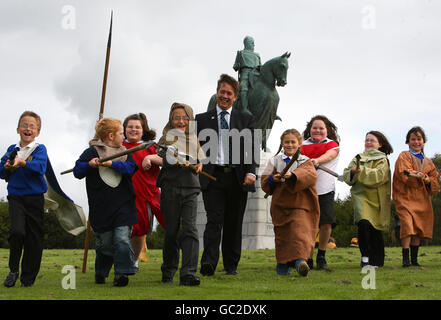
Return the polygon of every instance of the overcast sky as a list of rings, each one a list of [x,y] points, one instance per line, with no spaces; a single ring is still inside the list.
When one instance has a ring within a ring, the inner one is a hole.
[[[19,140],[16,130],[18,117],[25,110],[33,110],[42,116],[43,126],[38,142],[45,144],[62,189],[88,212],[85,184],[71,175],[58,176],[61,171],[71,168],[90,140],[99,111],[110,11],[114,11],[113,35],[105,111],[105,116],[123,119],[130,114],[142,111],[148,116],[150,126],[160,135],[167,120],[171,104],[176,101],[191,104],[196,114],[205,111],[210,97],[215,92],[217,79],[222,72],[237,76],[232,68],[237,50],[243,49],[243,38],[247,35],[254,37],[256,50],[264,62],[287,51],[291,52],[288,85],[278,89],[280,97],[278,113],[284,121],[275,124],[269,140],[271,150],[276,152],[282,130],[295,128],[302,132],[311,116],[325,114],[337,125],[341,141],[341,153],[337,171],[342,172],[354,155],[363,150],[365,133],[370,130],[383,131],[396,151],[390,156],[392,167],[400,151],[408,149],[404,142],[406,131],[414,125],[421,125],[429,138],[424,151],[431,157],[441,149],[441,1],[416,0],[412,1],[335,0],[243,1],[232,0],[218,1],[209,0],[109,1],[1,0],[0,5],[0,79],[1,126],[0,145],[3,154],[9,145]],[[341,198],[348,194],[349,187],[337,181],[337,192]],[[0,184],[0,197],[6,197],[6,184],[3,180]]]

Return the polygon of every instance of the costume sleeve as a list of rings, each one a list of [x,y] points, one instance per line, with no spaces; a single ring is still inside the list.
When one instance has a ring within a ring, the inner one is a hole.
[[[356,159],[355,156],[349,164],[348,167],[344,169],[343,176],[345,183],[349,185],[350,186],[354,185],[357,181],[357,176],[359,175],[351,175],[351,171],[356,165]]]
[[[416,172],[413,167],[413,164],[411,160],[406,154],[407,153],[402,152],[399,156],[395,163],[394,176],[399,178],[399,179],[403,185],[406,185],[413,188],[417,188],[419,183],[417,179],[409,177],[403,173],[405,172],[403,171],[407,171],[411,173],[416,173]]]
[[[431,195],[436,195],[438,192],[440,188],[439,182],[439,178],[438,173],[436,167],[432,161],[430,171],[429,170],[428,175],[431,181],[428,187],[428,190]]]
[[[313,164],[311,160],[309,160],[302,164],[293,171],[293,177],[285,182],[291,184],[295,184],[293,192],[295,193],[309,188],[316,185],[317,179],[317,171]]]
[[[357,174],[359,182],[368,187],[374,188],[379,186],[387,182],[390,178],[390,172],[389,163],[387,159],[388,158],[384,158],[376,161],[375,165],[371,169],[369,166],[361,164],[360,167],[360,172]]]
[[[33,172],[39,175],[44,175],[46,171],[47,163],[47,151],[45,146],[41,144],[32,152],[31,157],[32,155],[32,160],[28,160],[26,161],[26,165],[24,168]]]

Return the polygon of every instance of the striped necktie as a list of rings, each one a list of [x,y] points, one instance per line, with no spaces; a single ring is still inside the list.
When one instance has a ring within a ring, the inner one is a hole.
[[[221,119],[220,118],[221,125],[221,129],[229,129],[229,126],[225,118],[225,115],[229,112],[225,111],[223,111],[220,113]]]
[[[220,117],[222,136],[222,147],[224,155],[224,163],[229,166],[233,165],[232,164],[232,148],[231,141],[229,141],[228,133],[229,127],[228,123],[225,118],[225,117],[228,112],[224,110],[220,113],[221,119]],[[227,154],[228,152],[228,156],[227,158]],[[225,160],[228,159],[228,161]]]

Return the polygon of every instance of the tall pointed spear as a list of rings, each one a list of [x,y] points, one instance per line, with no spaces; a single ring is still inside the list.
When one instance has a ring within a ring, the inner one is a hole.
[[[101,102],[99,114],[99,120],[103,119],[106,91],[107,82],[109,63],[111,47],[112,30],[113,18],[113,9],[111,12],[111,16],[109,32],[107,47],[105,64],[102,91]],[[90,237],[90,231],[91,227],[90,222],[90,217],[88,217],[87,228],[86,233],[84,253],[83,260],[82,273],[86,273],[88,252]]]
[[[99,116],[99,120],[103,119],[105,101],[106,91],[108,73],[109,61],[110,57],[111,45],[112,34],[113,14],[113,9],[111,12],[111,17],[107,47],[105,65],[102,91],[101,102]]]

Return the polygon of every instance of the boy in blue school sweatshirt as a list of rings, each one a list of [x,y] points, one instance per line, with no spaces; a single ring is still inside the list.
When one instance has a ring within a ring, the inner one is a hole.
[[[44,145],[36,143],[35,138],[39,136],[41,128],[41,117],[32,111],[25,111],[19,119],[17,130],[21,140],[16,144],[11,145],[1,159],[0,166],[0,178],[6,180],[7,184],[9,209],[11,225],[9,241],[10,247],[9,265],[10,271],[4,282],[4,287],[13,287],[19,276],[19,265],[21,259],[21,274],[20,279],[22,287],[28,287],[33,285],[40,268],[43,249],[43,225],[44,203],[44,194],[47,190],[47,185],[44,176],[47,164],[47,151]],[[10,157],[16,151],[16,157]]]

